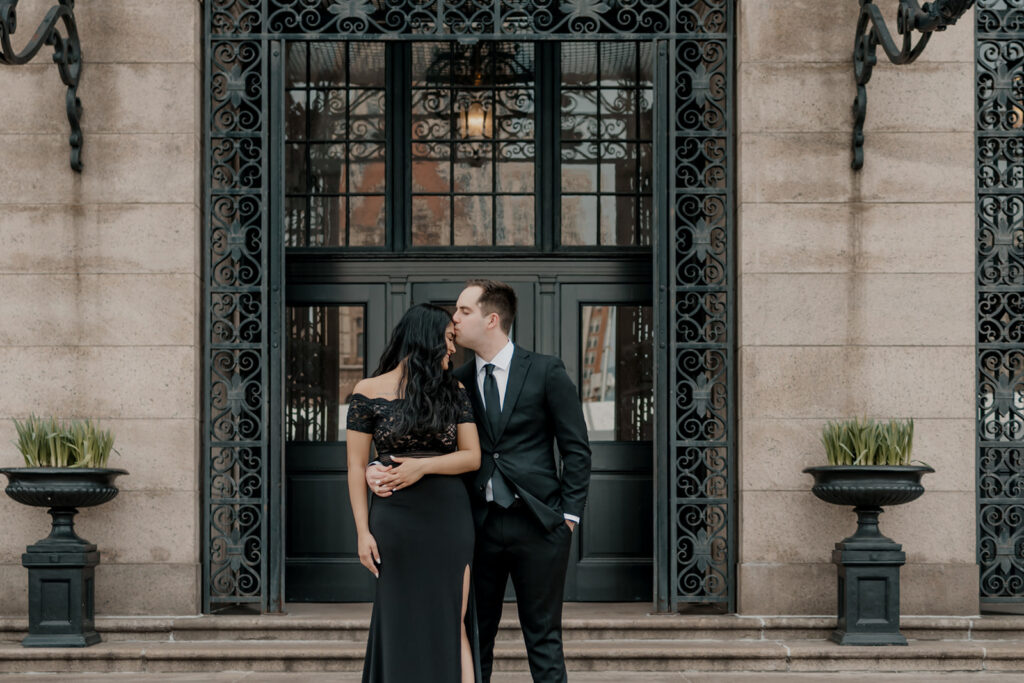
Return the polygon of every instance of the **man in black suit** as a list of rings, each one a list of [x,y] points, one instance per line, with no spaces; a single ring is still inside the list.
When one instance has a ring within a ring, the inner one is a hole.
[[[480,632],[481,661],[485,682],[491,678],[494,642],[502,612],[505,587],[510,575],[516,592],[518,611],[534,681],[561,682],[566,680],[561,630],[562,600],[572,532],[583,514],[589,484],[591,454],[578,391],[558,358],[531,352],[513,344],[508,337],[517,308],[516,294],[506,283],[473,279],[459,296],[454,317],[457,344],[475,351],[477,357],[455,371],[455,376],[467,387],[473,403],[481,440],[482,458],[480,470],[467,476],[477,533],[473,577]],[[556,468],[554,445],[557,441],[562,463],[561,478]]]
[[[517,309],[516,293],[508,284],[487,280],[471,280],[460,294],[454,315],[456,343],[475,352],[475,358],[453,372],[472,398],[482,449],[481,469],[466,475],[476,528],[476,544],[472,576],[479,624],[481,666],[485,683],[491,679],[494,643],[502,612],[505,587],[511,575],[533,681],[549,683],[567,682],[561,631],[562,601],[572,533],[583,514],[589,485],[591,453],[578,391],[558,358],[530,352],[512,343],[508,337]],[[378,475],[367,473],[368,484],[377,493]],[[555,442],[562,460],[561,477],[555,465]]]

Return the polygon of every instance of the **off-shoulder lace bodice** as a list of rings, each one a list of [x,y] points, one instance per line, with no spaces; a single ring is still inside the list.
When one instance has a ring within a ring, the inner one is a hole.
[[[458,423],[474,422],[473,409],[466,389],[459,388],[459,413],[457,423],[453,423],[440,433],[415,433],[398,436],[394,435],[394,425],[396,420],[395,407],[399,399],[370,398],[358,393],[352,395],[348,411],[347,428],[372,435],[374,444],[380,456],[393,455],[401,455],[405,453],[449,453],[457,450],[457,427]]]

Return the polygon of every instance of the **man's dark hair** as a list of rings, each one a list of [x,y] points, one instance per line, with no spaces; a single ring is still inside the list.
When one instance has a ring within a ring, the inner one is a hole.
[[[510,331],[517,312],[517,297],[515,291],[506,283],[494,280],[480,279],[474,279],[466,281],[466,287],[481,287],[482,293],[478,302],[484,314],[498,313],[501,327],[507,335]]]

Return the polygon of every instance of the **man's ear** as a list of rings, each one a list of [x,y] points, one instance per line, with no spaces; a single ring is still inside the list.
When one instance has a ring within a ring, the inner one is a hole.
[[[500,326],[500,316],[496,312],[492,312],[488,317],[487,328],[492,329],[496,326]]]

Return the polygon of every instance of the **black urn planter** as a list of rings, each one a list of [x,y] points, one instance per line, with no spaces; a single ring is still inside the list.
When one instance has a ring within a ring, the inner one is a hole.
[[[52,519],[51,535],[27,547],[21,562],[29,571],[29,631],[22,644],[27,647],[82,647],[92,645],[101,640],[94,626],[94,571],[100,560],[97,546],[77,536],[74,530],[74,517],[80,507],[96,506],[113,499],[119,492],[113,481],[119,475],[128,474],[127,470],[102,468],[1,468],[9,481],[5,491],[13,500],[27,505],[47,507]]]
[[[912,502],[925,492],[920,477],[935,470],[927,466],[817,466],[802,470],[813,475],[815,480],[812,491],[816,497],[833,504],[853,506],[858,517],[856,533],[836,544],[831,558],[837,566],[838,617],[836,629],[830,639],[842,645],[907,645],[906,639],[899,631],[900,610],[899,569],[905,563],[906,557],[901,545],[881,534],[878,527],[878,517],[883,511],[882,507]]]

